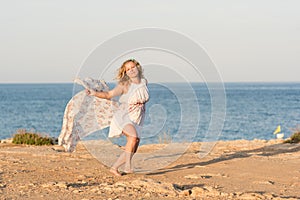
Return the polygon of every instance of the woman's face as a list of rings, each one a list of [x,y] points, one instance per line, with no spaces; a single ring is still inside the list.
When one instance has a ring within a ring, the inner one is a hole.
[[[130,62],[129,62],[125,64],[125,67],[126,73],[129,78],[133,78],[137,77],[139,73],[137,68],[135,64],[136,63]]]

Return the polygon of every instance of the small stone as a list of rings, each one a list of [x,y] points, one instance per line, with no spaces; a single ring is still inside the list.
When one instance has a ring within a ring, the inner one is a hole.
[[[96,193],[99,191],[99,188],[94,188],[89,191]]]
[[[184,178],[189,179],[197,179],[201,178],[197,175],[190,174],[192,175],[188,175],[184,176]]]
[[[242,192],[234,192],[233,195],[235,196],[239,196],[245,193]]]
[[[265,199],[264,195],[257,193],[256,193],[253,195],[257,198],[255,199]]]
[[[272,181],[255,181],[252,183],[259,184],[272,185],[275,183]]]
[[[205,194],[205,190],[203,188],[197,187],[193,187],[191,191],[191,195],[192,197],[196,197],[203,196]]]
[[[280,197],[273,197],[272,200],[282,200],[282,198]],[[288,198],[288,200],[291,200],[291,198]]]
[[[266,182],[269,182],[267,183],[274,185],[276,183],[274,181],[270,180]]]
[[[223,197],[228,197],[232,195],[227,193],[221,192],[220,191],[220,196]]]
[[[298,188],[299,187],[300,189],[300,182],[295,182],[291,184],[291,187],[297,187]]]
[[[191,190],[182,190],[184,191],[180,192],[180,196],[190,196],[192,192]]]
[[[206,168],[206,166],[196,165],[195,168]]]
[[[204,188],[210,192],[214,190],[215,189],[211,186],[204,186]]]
[[[80,181],[84,180],[85,178],[86,180],[86,176],[84,175],[79,175],[78,177],[77,175],[77,180]]]
[[[120,187],[126,187],[127,186],[126,183],[122,182],[118,182],[114,184],[115,186]]]
[[[124,187],[117,187],[115,190],[115,191],[120,192],[124,192],[125,191]]]
[[[41,186],[44,188],[48,188],[53,186],[57,183],[53,182],[49,182],[49,183],[42,184]]]
[[[267,193],[263,195],[266,199],[272,199],[273,197],[273,195],[269,193]]]
[[[11,138],[7,139],[1,140],[0,139],[1,143],[12,143],[13,139]]]
[[[67,188],[68,187],[66,183],[64,182],[59,182],[56,184],[54,185],[60,188]]]
[[[108,186],[107,186],[103,188],[104,190],[108,191],[112,191],[112,188]]]
[[[152,195],[148,192],[143,196],[146,198],[150,198],[151,196]]]
[[[73,189],[73,193],[77,193],[76,194],[84,191],[80,190],[76,190],[78,189],[74,190]]]
[[[220,194],[220,192],[216,190],[213,190],[209,192],[208,195],[211,196],[219,196]]]
[[[254,200],[258,198],[254,197],[256,196],[252,194],[254,193],[244,193],[240,195],[239,198],[239,199],[244,200]]]

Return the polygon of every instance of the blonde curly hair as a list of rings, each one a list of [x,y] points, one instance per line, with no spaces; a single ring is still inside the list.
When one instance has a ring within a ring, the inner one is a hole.
[[[125,65],[130,62],[133,62],[137,68],[139,73],[139,78],[144,78],[143,71],[142,67],[137,60],[133,59],[129,59],[125,61],[124,61],[121,67],[118,69],[116,79],[117,79],[119,83],[125,84],[129,83],[130,78],[128,76],[126,73],[126,67]]]

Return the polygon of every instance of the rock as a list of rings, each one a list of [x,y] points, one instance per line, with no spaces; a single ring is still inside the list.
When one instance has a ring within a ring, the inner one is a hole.
[[[112,176],[107,167],[96,160],[82,147],[72,154],[60,151],[53,151],[52,147],[44,146],[40,147],[32,146],[0,144],[0,199],[26,199],[30,197],[34,199],[46,199],[50,196],[52,200],[63,197],[73,199],[114,199],[211,199],[229,199],[233,200],[240,199],[294,199],[299,196],[300,181],[300,171],[297,158],[300,158],[299,145],[290,145],[281,144],[275,145],[265,144],[259,141],[237,145],[239,142],[223,142],[222,148],[214,148],[215,154],[199,161],[193,160],[197,156],[192,153],[183,154],[183,159],[177,160],[174,166],[179,166],[180,170],[172,170],[171,174],[167,168],[153,173],[137,174],[119,177]],[[240,149],[245,147],[249,149],[242,154]],[[229,152],[222,157],[218,155],[224,152]],[[281,173],[281,166],[286,170]],[[199,152],[196,149],[190,152]],[[251,155],[260,155],[255,158]],[[226,178],[229,174],[232,179]],[[249,157],[239,156],[245,154]],[[279,172],[280,176],[275,177]]]
[[[252,183],[257,184],[261,184],[270,185],[274,185],[275,183],[275,182],[270,180],[268,181],[255,181]]]
[[[202,178],[198,175],[193,174],[189,175],[184,176],[184,178],[189,179],[197,179]]]
[[[291,188],[292,187],[300,188],[300,182],[295,182],[291,184]]]
[[[0,143],[12,143],[13,139],[11,138],[6,139],[0,140]]]
[[[228,177],[227,175],[223,174],[217,174],[208,173],[204,174],[192,174],[184,176],[184,178],[189,179],[208,179],[214,177],[220,177],[220,176],[224,177]]]
[[[68,187],[66,182],[59,182],[54,185],[60,188],[67,188]]]
[[[28,186],[30,187],[34,187],[37,186],[33,183],[29,183]]]
[[[215,187],[209,186],[204,186],[203,189],[205,189],[207,194],[207,196],[219,196],[220,195],[220,191],[218,191]]]
[[[229,197],[233,195],[223,192],[219,192],[220,196],[223,197]]]
[[[50,183],[45,183],[41,185],[43,188],[47,188],[52,187],[57,183],[54,182],[48,182]]]
[[[93,188],[89,190],[94,193],[100,192],[98,191],[101,189],[98,188]]]
[[[198,187],[193,187],[191,191],[191,196],[194,197],[203,197],[205,194],[205,189]]]
[[[148,192],[143,196],[146,198],[150,198],[151,196],[152,195]]]
[[[117,187],[127,187],[127,186],[126,182],[120,181],[118,183],[117,181],[114,185]]]
[[[266,199],[273,199],[274,196],[273,195],[269,193],[265,193],[264,196]]]
[[[214,190],[216,190],[211,186],[204,186],[203,188],[210,192]]]
[[[261,194],[257,193],[256,193],[253,195],[257,198],[255,199],[265,199],[265,196]]]
[[[276,197],[272,198],[272,200],[282,200],[283,198],[279,197]],[[294,200],[295,199],[289,198],[284,198],[290,200]],[[297,200],[299,200],[298,198]]]
[[[112,187],[110,186],[106,186],[102,189],[108,191],[113,191]]]
[[[190,196],[192,192],[191,190],[184,190],[180,192],[179,195],[179,196],[183,197]]]
[[[213,190],[211,191],[206,195],[211,196],[219,196],[220,194],[220,192],[216,190]]]
[[[78,194],[76,193],[79,193],[83,192],[83,190],[77,189],[76,189],[71,192]]]
[[[208,168],[206,166],[198,165],[196,165],[195,168]]]
[[[156,194],[161,194],[164,196],[176,196],[177,194],[173,186],[173,184],[169,183],[164,183],[150,179],[144,179],[140,180],[135,180],[131,182],[130,181],[130,185],[134,187],[134,189],[138,189],[140,190],[142,188],[149,192],[158,193]]]
[[[125,188],[123,187],[116,187],[118,188],[114,189],[114,191],[119,192],[124,192],[125,190]]]
[[[81,181],[87,178],[85,175],[79,175],[78,177],[77,175],[77,180],[80,181]]]
[[[251,193],[242,193],[238,198],[242,200],[256,200],[257,198],[256,199],[255,194]]]

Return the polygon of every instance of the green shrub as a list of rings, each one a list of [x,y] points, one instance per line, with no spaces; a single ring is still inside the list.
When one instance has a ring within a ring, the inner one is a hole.
[[[290,138],[285,141],[285,143],[299,143],[300,141],[300,130],[298,129],[297,129]]]
[[[42,135],[38,133],[28,132],[24,129],[19,129],[16,134],[15,134],[13,138],[12,143],[16,144],[20,144],[37,145],[53,145],[54,143],[53,139]]]

